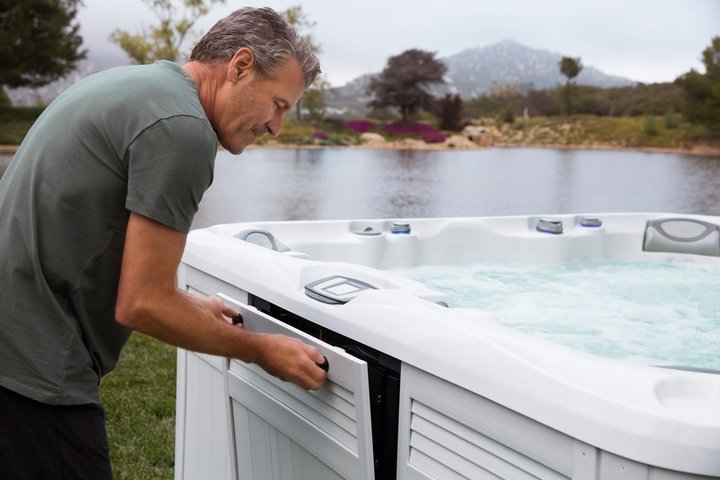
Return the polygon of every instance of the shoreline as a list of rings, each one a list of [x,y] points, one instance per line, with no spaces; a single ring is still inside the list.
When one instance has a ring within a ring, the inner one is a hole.
[[[544,144],[514,144],[500,143],[483,146],[470,146],[466,145],[451,147],[443,143],[435,144],[428,144],[417,141],[410,142],[396,141],[398,142],[372,143],[345,146],[339,145],[314,145],[292,144],[251,144],[245,149],[289,149],[310,150],[335,149],[398,150],[441,151],[484,150],[495,148],[506,148],[576,150],[619,151],[655,153],[673,153],[695,155],[720,155],[720,148],[701,146],[686,148],[631,147],[598,144],[590,145]],[[0,154],[15,154],[20,145],[0,145]]]
[[[535,149],[578,150],[599,151],[617,151],[659,153],[672,153],[709,156],[720,155],[720,148],[698,146],[690,148],[632,147],[598,144],[592,145],[542,144],[517,144],[499,143],[491,145],[463,146],[450,147],[444,143],[432,144],[405,143],[401,141],[397,142],[388,142],[380,144],[366,144],[345,146],[341,145],[313,145],[291,144],[251,144],[245,149],[298,149],[303,150],[338,149],[396,150],[443,151],[486,150],[494,148],[512,149],[510,148]]]

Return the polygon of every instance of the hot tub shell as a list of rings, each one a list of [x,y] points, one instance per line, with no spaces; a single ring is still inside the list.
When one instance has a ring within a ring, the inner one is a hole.
[[[720,266],[720,257],[713,255],[718,217],[643,213],[633,214],[559,215],[549,220],[561,223],[562,232],[543,232],[545,216],[253,223],[225,225],[190,232],[179,275],[180,288],[208,295],[218,294],[244,312],[247,329],[292,334],[318,346],[330,362],[327,387],[311,394],[270,376],[252,364],[178,350],[176,478],[388,478],[409,479],[452,478],[691,479],[720,477],[720,374],[636,365],[600,358],[537,339],[501,326],[490,313],[453,307],[450,297],[383,270],[420,265],[491,261],[567,261],[581,259],[688,261]],[[346,303],[325,303],[306,288],[331,277],[347,278],[372,286],[346,295]]]

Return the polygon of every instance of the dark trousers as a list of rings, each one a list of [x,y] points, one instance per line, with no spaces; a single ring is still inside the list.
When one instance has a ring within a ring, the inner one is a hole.
[[[0,387],[0,480],[77,480],[81,479],[110,480],[112,476],[104,417],[104,411],[101,405],[58,406],[41,403]]]

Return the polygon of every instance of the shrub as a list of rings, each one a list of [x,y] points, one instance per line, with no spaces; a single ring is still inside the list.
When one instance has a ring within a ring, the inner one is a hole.
[[[330,139],[329,135],[323,131],[317,130],[313,132],[313,137],[320,140],[324,140],[326,141]]]
[[[437,143],[445,141],[445,136],[431,125],[422,123],[410,123],[399,121],[384,126],[383,128],[389,135],[396,136],[402,136],[419,138],[429,143]]]
[[[12,107],[12,102],[10,98],[7,94],[2,86],[0,86],[0,107],[3,107],[8,108]]]
[[[365,133],[375,127],[374,123],[368,120],[360,119],[349,120],[345,125],[345,127],[359,134]]]
[[[665,128],[669,129],[673,129],[678,128],[679,124],[679,115],[672,110],[668,110],[664,116],[664,124]]]
[[[442,133],[438,131],[433,129],[432,131],[427,131],[421,135],[421,139],[427,143],[441,143],[445,141],[446,137]]]
[[[658,134],[659,132],[655,122],[655,117],[653,116],[649,116],[645,118],[644,132],[645,134],[650,136],[654,136]]]
[[[447,94],[445,97],[437,102],[437,108],[439,112],[440,122],[440,128],[444,130],[456,131],[460,131],[464,128],[463,117],[463,102],[461,98],[458,94],[453,95]]]
[[[332,126],[332,127],[340,129],[345,127],[345,121],[343,118],[335,116],[328,116],[323,119],[322,124]]]

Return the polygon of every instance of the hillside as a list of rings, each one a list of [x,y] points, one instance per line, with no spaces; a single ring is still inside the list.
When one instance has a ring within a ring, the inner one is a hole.
[[[449,57],[439,58],[448,68],[448,84],[432,88],[434,94],[441,95],[451,92],[458,93],[466,100],[488,92],[496,85],[518,85],[523,92],[535,89],[553,88],[564,82],[564,77],[560,74],[558,65],[564,54],[528,47],[512,40],[506,40],[484,47],[469,48]],[[358,115],[363,114],[369,98],[365,91],[372,75],[368,74],[357,78],[342,87],[336,88],[327,97],[328,105],[337,108],[345,108]],[[577,80],[578,84],[604,88],[634,85],[634,81],[624,78],[605,74],[593,66],[585,65]]]
[[[440,58],[448,67],[448,84],[432,88],[434,94],[441,96],[449,92],[458,93],[466,100],[489,91],[495,85],[516,84],[523,90],[551,88],[565,82],[559,71],[558,64],[563,55],[526,46],[512,40],[505,40],[489,46],[469,48],[451,56]],[[91,51],[87,59],[81,63],[78,69],[65,78],[39,89],[20,88],[7,91],[15,106],[34,106],[43,102],[48,103],[64,90],[85,76],[114,66],[127,65],[130,60],[119,50],[112,55],[96,55]],[[335,89],[327,95],[328,106],[347,110],[356,115],[364,115],[366,103],[370,100],[365,91],[372,75],[368,74],[359,77]],[[605,88],[632,85],[636,83],[626,78],[607,75],[592,66],[586,65],[577,79],[578,84]]]
[[[65,77],[42,87],[36,88],[24,87],[6,90],[11,99],[14,106],[23,107],[34,107],[40,105],[47,104],[65,90],[81,79],[92,74],[106,69],[129,64],[130,60],[118,48],[118,52],[99,54],[92,51],[88,51],[88,57],[79,63],[77,69]]]

